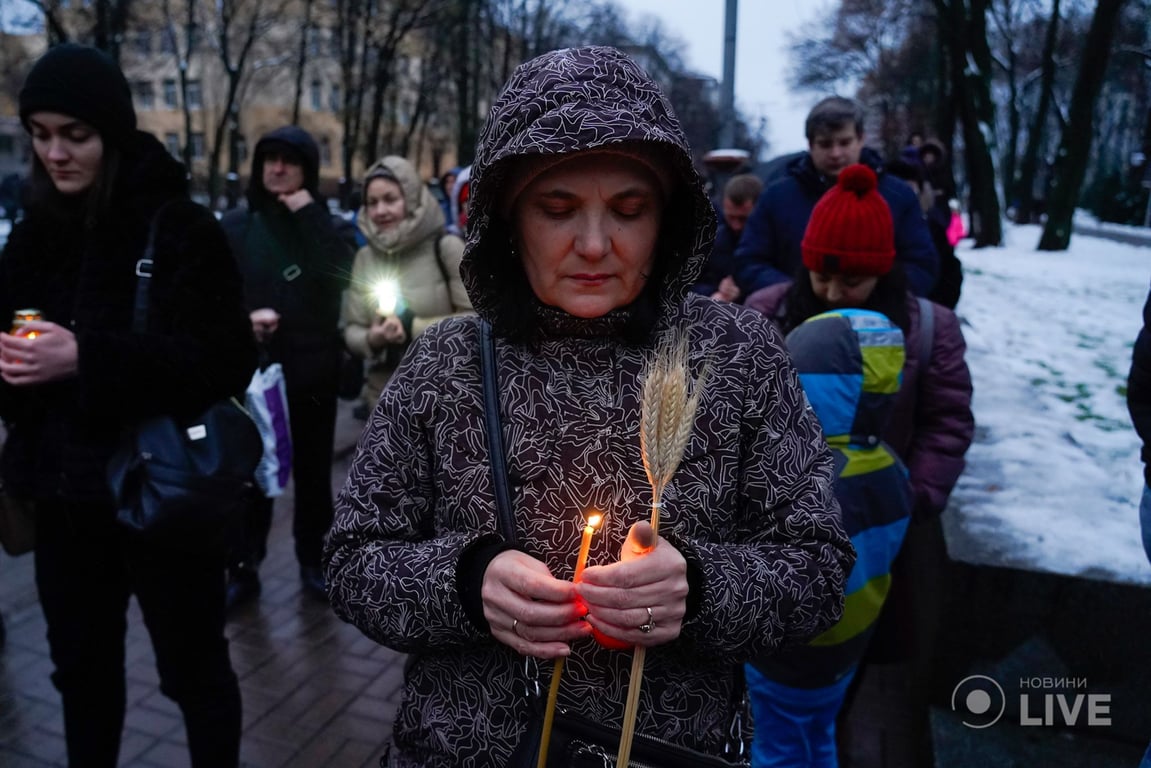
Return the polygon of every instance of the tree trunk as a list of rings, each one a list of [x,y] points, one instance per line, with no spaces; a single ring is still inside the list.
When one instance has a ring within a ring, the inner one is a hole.
[[[295,88],[291,121],[292,125],[299,125],[300,105],[303,94],[304,78],[308,57],[308,40],[311,27],[311,13],[313,0],[305,0],[304,4],[303,19],[296,67]]]
[[[1056,71],[1055,52],[1060,15],[1060,0],[1053,0],[1052,12],[1046,33],[1042,57],[1039,98],[1036,111],[1028,133],[1028,139],[1020,165],[1019,177],[1014,189],[1014,195],[1018,200],[1016,222],[1030,223],[1034,216],[1034,185],[1044,141],[1046,123],[1051,104]]]
[[[1006,75],[1008,80],[1009,95],[1008,108],[1008,129],[1007,146],[1001,161],[1002,196],[1005,203],[1009,208],[1013,203],[1019,136],[1022,121],[1019,100],[1019,92],[1017,68],[1017,58],[1013,39],[1008,43],[1008,63]]]
[[[970,8],[963,0],[935,0],[940,14],[940,23],[948,26],[948,48],[953,98],[958,107],[965,150],[965,165],[969,194],[969,208],[975,247],[998,245],[1002,237],[1001,214],[992,155],[994,144],[994,106],[990,98],[990,54],[986,37],[986,14],[989,0],[971,0]]]
[[[971,0],[968,33],[968,47],[977,71],[966,71],[968,114],[969,118],[964,120],[964,136],[967,168],[971,192],[971,209],[973,217],[978,223],[973,227],[974,247],[997,246],[1002,242],[1001,207],[998,192],[993,156],[995,149],[995,106],[990,94],[991,68],[991,56],[987,36],[986,20],[990,0]]]
[[[457,25],[458,42],[454,49],[458,62],[455,68],[457,100],[457,146],[460,165],[466,165],[473,161],[476,141],[478,134],[478,87],[479,31],[475,26],[478,18],[478,0],[458,0],[459,15]]]
[[[1073,91],[1067,127],[1061,137],[1048,207],[1048,217],[1037,249],[1046,251],[1065,250],[1070,243],[1072,219],[1087,166],[1091,147],[1095,104],[1102,86],[1110,55],[1115,28],[1124,0],[1098,0],[1084,47],[1080,67]]]

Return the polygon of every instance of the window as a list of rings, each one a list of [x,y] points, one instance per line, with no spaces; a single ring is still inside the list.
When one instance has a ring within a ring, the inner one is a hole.
[[[246,138],[241,135],[236,137],[236,149],[239,161],[244,163],[248,158],[248,146]]]
[[[181,154],[180,137],[178,133],[172,132],[167,132],[164,137],[164,142],[168,152],[174,157],[180,158]]]
[[[142,29],[136,32],[136,37],[135,41],[136,45],[137,53],[141,55],[150,55],[152,52],[152,36],[150,30]]]
[[[202,108],[201,88],[200,81],[196,80],[188,80],[186,86],[186,91],[185,95],[187,108],[194,111]]]
[[[172,79],[166,79],[162,82],[164,105],[169,109],[178,109],[177,87],[176,81]]]
[[[205,147],[204,134],[200,132],[195,132],[191,134],[191,146],[193,159],[202,159],[205,155]]]
[[[151,110],[155,108],[155,103],[153,83],[149,81],[136,81],[132,85],[135,101],[139,110]]]
[[[331,144],[328,137],[321,137],[319,149],[320,149],[320,161],[322,166],[330,166],[332,162]]]
[[[339,84],[332,84],[330,92],[330,108],[332,112],[338,114],[342,112],[343,104],[342,105],[341,90]]]
[[[307,51],[310,56],[318,56],[320,53],[320,44],[322,36],[322,30],[315,26],[309,26],[306,31]]]
[[[310,89],[311,103],[311,109],[314,111],[320,111],[322,108],[322,86],[320,80],[312,80]]]
[[[176,47],[173,33],[170,29],[166,29],[160,32],[160,49],[161,53],[171,54],[176,52]]]
[[[16,153],[16,148],[15,137],[7,134],[0,134],[0,156],[14,156]]]

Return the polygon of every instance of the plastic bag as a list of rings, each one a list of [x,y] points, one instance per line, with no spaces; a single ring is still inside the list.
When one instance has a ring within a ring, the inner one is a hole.
[[[263,455],[255,471],[255,482],[266,497],[273,498],[282,494],[291,476],[292,446],[286,386],[282,368],[279,363],[273,363],[255,372],[246,392],[247,407],[258,427],[264,446]]]

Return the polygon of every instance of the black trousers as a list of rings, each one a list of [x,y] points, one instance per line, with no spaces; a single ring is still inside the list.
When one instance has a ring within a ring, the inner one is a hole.
[[[47,625],[50,651],[55,670],[51,678],[62,697],[69,768],[116,768],[126,705],[125,662],[126,613],[130,595],[135,594],[153,643],[162,693],[177,703],[183,714],[193,768],[234,768],[238,765],[242,716],[239,684],[231,666],[224,630],[224,562],[220,557],[145,548],[115,522],[111,507],[44,503],[37,507],[36,582]]]

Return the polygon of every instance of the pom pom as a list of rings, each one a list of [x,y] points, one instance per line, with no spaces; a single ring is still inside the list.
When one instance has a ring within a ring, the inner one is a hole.
[[[862,164],[854,164],[842,170],[838,175],[837,184],[841,189],[852,192],[861,197],[877,187],[877,177],[874,171],[869,166]]]

